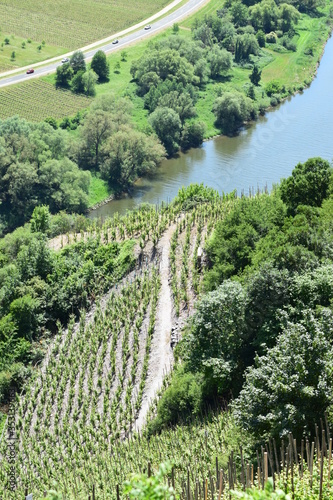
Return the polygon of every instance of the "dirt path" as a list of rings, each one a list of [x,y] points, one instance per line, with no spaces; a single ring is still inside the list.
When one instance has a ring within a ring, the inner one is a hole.
[[[149,360],[149,365],[148,374],[143,395],[142,405],[134,425],[135,430],[140,431],[146,422],[146,419],[150,404],[157,394],[158,390],[161,388],[164,376],[170,371],[173,365],[173,352],[170,345],[170,338],[172,323],[172,300],[171,289],[169,283],[169,254],[170,240],[175,228],[171,225],[160,240],[157,249],[160,253],[160,273],[161,285],[160,294],[157,306],[155,329],[151,346],[151,354]]]

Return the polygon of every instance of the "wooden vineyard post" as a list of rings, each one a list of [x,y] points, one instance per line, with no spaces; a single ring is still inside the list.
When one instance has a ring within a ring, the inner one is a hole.
[[[148,462],[148,479],[151,475],[151,464],[152,463]]]
[[[219,475],[219,491],[218,500],[221,500],[221,496],[223,492],[223,472],[221,468]]]
[[[264,452],[264,486],[268,480],[268,453],[266,452]]]
[[[95,484],[93,484],[92,496],[92,500],[95,500]]]
[[[314,443],[313,441],[311,446],[310,463],[310,488],[312,488],[313,469],[314,451]]]
[[[330,483],[330,476],[331,464],[332,448],[332,438],[330,438],[329,441],[329,449],[328,466],[328,486]]]
[[[119,485],[118,483],[116,486],[116,492],[117,500],[120,500]]]
[[[208,480],[206,477],[205,483],[204,498],[204,500],[208,500]]]
[[[320,464],[320,483],[319,496],[319,500],[322,500],[323,481],[323,477],[324,461],[324,451],[323,447],[324,443],[322,443],[322,448]]]
[[[175,488],[175,478],[174,471],[174,467],[172,467],[171,480],[172,478],[172,486],[174,490]]]
[[[300,470],[301,478],[303,478],[304,465],[303,461],[304,463],[304,439],[302,439],[301,444],[301,454],[300,458],[301,462],[301,468]]]

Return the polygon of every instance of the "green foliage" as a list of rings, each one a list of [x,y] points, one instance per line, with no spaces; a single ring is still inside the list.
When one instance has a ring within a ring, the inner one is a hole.
[[[179,115],[173,109],[165,107],[158,107],[150,116],[149,120],[151,125],[155,131],[158,137],[164,146],[169,156],[173,154],[179,149],[179,145],[181,129],[181,121]]]
[[[254,65],[253,69],[249,77],[250,80],[253,85],[258,86],[261,78],[261,72],[257,66],[258,65]]]
[[[165,481],[166,475],[171,472],[171,465],[167,462],[165,463],[161,463],[156,474],[148,478],[145,474],[132,474],[131,480],[124,483],[124,494],[128,496],[130,499],[147,500],[174,500],[175,494],[173,488],[168,486]]]
[[[226,281],[215,290],[205,295],[196,306],[196,311],[191,320],[189,330],[185,335],[181,345],[182,358],[192,372],[201,372],[204,376],[204,384],[206,391],[206,395],[210,396],[216,393],[226,395],[231,389],[237,392],[240,388],[245,361],[242,356],[242,350],[245,344],[246,333],[245,328],[245,294],[242,287],[238,282]]]
[[[82,82],[84,90],[84,93],[89,96],[95,96],[96,92],[95,87],[95,85],[98,80],[98,76],[92,69],[84,72],[82,76]]]
[[[148,424],[148,433],[154,433],[172,425],[183,423],[195,416],[199,415],[203,408],[203,403],[204,399],[202,375],[184,371],[180,366],[173,375],[171,385],[165,390],[157,405],[157,415],[155,419]]]
[[[38,206],[34,209],[30,222],[31,226],[31,230],[32,232],[36,232],[47,233],[50,227],[50,214],[49,207],[44,205],[42,206]]]
[[[299,205],[321,206],[322,202],[328,195],[329,187],[332,174],[332,169],[330,165],[327,161],[318,157],[309,159],[303,164],[301,163],[297,164],[293,171],[291,176],[287,179],[282,180],[280,188],[281,197],[293,214]]]
[[[331,310],[324,310],[321,316],[317,320],[310,311],[305,310],[301,321],[297,323],[288,323],[277,340],[277,344],[264,355],[256,358],[255,365],[247,371],[245,383],[240,395],[233,404],[235,415],[239,423],[246,429],[253,434],[259,442],[272,436],[277,439],[286,436],[291,432],[298,440],[303,436],[304,432],[311,433],[318,418],[318,410],[323,411],[332,404],[331,390],[332,382],[332,363],[333,319]]]
[[[199,147],[202,143],[204,138],[205,128],[205,124],[202,122],[193,122],[189,123],[186,123],[184,126],[181,137],[181,149],[186,150],[192,147]]]
[[[69,88],[71,79],[73,78],[73,70],[69,63],[65,63],[65,64],[58,66],[56,70],[56,86],[59,87]]]
[[[91,62],[91,69],[97,74],[99,83],[100,82],[107,81],[109,76],[109,65],[107,61],[106,54],[102,50],[98,50],[94,55]]]
[[[48,205],[52,213],[62,209],[80,212],[84,211],[89,203],[87,195],[90,181],[90,174],[79,170],[76,164],[68,158],[67,135],[61,130],[56,130],[50,125],[44,122],[37,124],[32,124],[15,117],[0,122],[2,153],[0,159],[0,214],[10,230],[29,219],[37,205]]]
[[[249,120],[255,116],[255,112],[252,101],[239,92],[225,92],[222,96],[217,98],[214,103],[213,110],[216,117],[216,124],[226,133],[234,133],[244,122]]]
[[[234,53],[235,62],[240,63],[238,62],[248,61],[251,55],[257,55],[259,51],[259,45],[256,37],[252,34],[246,33],[242,35],[237,35],[236,39],[235,48],[235,55]]]
[[[109,184],[127,188],[139,177],[146,175],[152,175],[155,171],[158,165],[165,155],[165,151],[162,145],[160,145],[154,136],[147,136],[140,132],[131,129],[127,130],[123,128],[111,136],[106,142],[103,147],[103,154],[104,160],[100,169],[102,177],[109,182]]]
[[[270,499],[273,500],[291,500],[291,496],[283,491],[282,489],[275,489],[274,486],[273,479],[269,478],[265,485],[264,490],[250,489],[246,490],[246,492],[234,491],[231,494],[231,498],[235,498],[244,500],[248,500],[252,499],[257,500],[266,500]]]
[[[76,51],[71,55],[69,64],[75,74],[79,71],[86,71],[86,65],[83,52],[79,50],[77,51]]]

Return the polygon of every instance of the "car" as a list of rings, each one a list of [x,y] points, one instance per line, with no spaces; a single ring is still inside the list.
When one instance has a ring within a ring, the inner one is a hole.
[[[64,57],[66,58],[63,58],[61,62],[64,64],[64,63],[68,63],[69,62],[69,58],[68,57]]]
[[[151,29],[151,25],[147,25],[143,28],[146,30],[147,30]]]
[[[26,72],[26,74],[30,74],[34,73],[34,69],[30,68],[32,69],[28,69]]]
[[[112,44],[117,44],[120,42],[118,41],[120,40],[116,39],[112,41]]]

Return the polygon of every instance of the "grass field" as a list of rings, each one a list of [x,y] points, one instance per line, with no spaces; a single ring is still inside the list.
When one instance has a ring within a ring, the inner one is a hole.
[[[78,48],[111,35],[139,22],[160,10],[168,4],[171,0],[139,0],[123,2],[119,0],[100,0],[96,1],[90,0],[27,0],[23,2],[19,0],[0,0],[1,21],[0,30],[0,39],[2,43],[6,37],[10,40],[10,45],[4,45],[0,54],[0,71],[19,66],[22,59],[28,64],[71,50]],[[31,54],[20,46],[24,40],[26,44],[29,38],[37,47],[44,41],[45,45],[40,53],[36,54],[36,48]],[[16,53],[16,61],[10,61],[10,55],[14,49]]]
[[[2,72],[27,65],[32,64],[63,54],[66,49],[60,46],[58,47],[46,44],[42,45],[42,40],[37,42],[30,40],[28,43],[27,39],[14,35],[4,37],[0,31],[0,72]],[[7,44],[3,41],[7,37]],[[13,52],[15,52],[15,58],[12,57]]]

